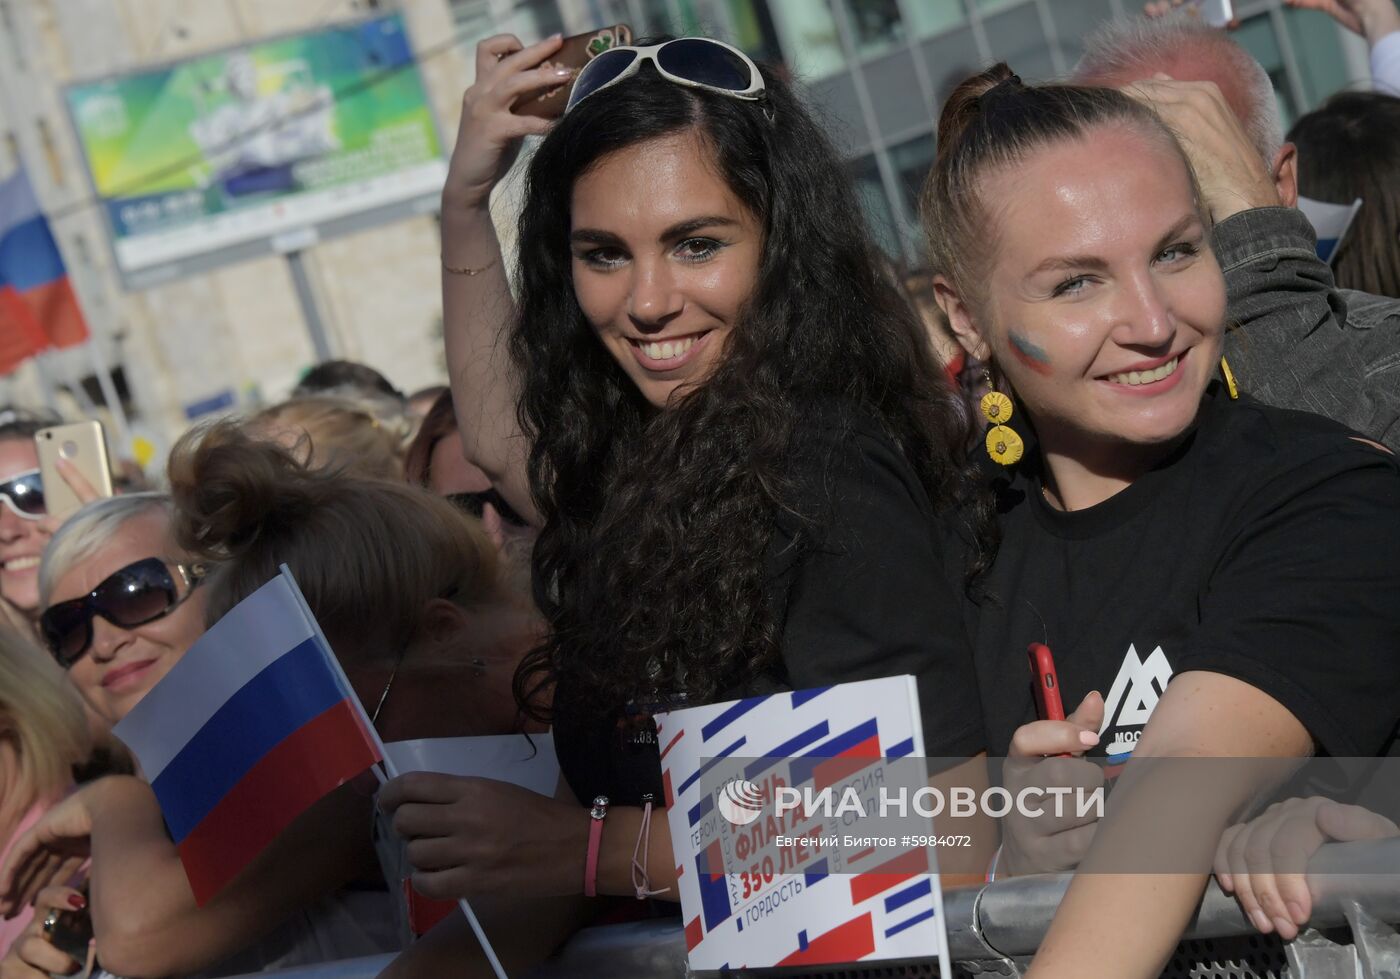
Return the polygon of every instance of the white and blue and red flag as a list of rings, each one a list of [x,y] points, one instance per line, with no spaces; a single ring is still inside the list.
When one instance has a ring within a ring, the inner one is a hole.
[[[8,373],[26,358],[52,347],[64,348],[83,342],[89,334],[55,240],[25,171],[21,168],[0,184],[0,375]]]
[[[1298,196],[1298,208],[1313,226],[1317,237],[1317,253],[1319,258],[1331,265],[1338,249],[1362,204],[1362,200],[1358,198],[1352,204],[1335,204]]]
[[[378,741],[316,624],[287,575],[281,574],[249,596],[217,622],[113,730],[138,760],[157,797],[199,905],[203,906],[313,803],[380,760]]]

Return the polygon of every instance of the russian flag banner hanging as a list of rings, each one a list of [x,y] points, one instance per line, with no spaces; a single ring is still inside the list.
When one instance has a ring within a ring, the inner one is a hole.
[[[21,168],[0,184],[0,374],[10,373],[21,361],[52,346],[64,348],[86,341],[89,333],[55,241],[25,171]]]
[[[282,573],[248,597],[217,622],[113,730],[138,760],[157,797],[199,905],[203,906],[315,801],[379,761],[381,754],[360,706],[292,582]]]

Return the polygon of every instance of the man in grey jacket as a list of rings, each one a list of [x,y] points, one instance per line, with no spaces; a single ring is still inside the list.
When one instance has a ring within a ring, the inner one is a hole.
[[[1262,66],[1223,32],[1178,19],[1119,23],[1093,37],[1074,78],[1079,83],[1117,86],[1152,106],[1177,133],[1195,168],[1204,200],[1214,219],[1213,245],[1226,278],[1232,329],[1226,338],[1225,356],[1241,388],[1265,403],[1323,414],[1400,452],[1400,301],[1335,287],[1330,268],[1316,257],[1314,229],[1297,209],[1296,152],[1283,138],[1271,87]]]

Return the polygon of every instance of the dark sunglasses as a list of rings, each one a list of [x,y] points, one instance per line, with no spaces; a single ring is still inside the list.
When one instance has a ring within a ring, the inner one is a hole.
[[[19,517],[30,520],[39,520],[47,515],[45,498],[39,469],[35,469],[19,473],[0,483],[0,497],[6,506]]]
[[[757,66],[741,51],[722,42],[707,38],[690,37],[677,39],[646,47],[624,46],[606,50],[580,69],[573,84],[565,110],[566,114],[584,99],[636,73],[644,62],[650,62],[662,77],[673,83],[746,100],[758,100],[766,88]]]
[[[453,493],[446,495],[446,499],[461,509],[481,519],[486,504],[491,504],[504,521],[519,527],[525,527],[529,524],[514,510],[493,487],[483,491]]]
[[[66,670],[87,652],[93,637],[93,616],[99,615],[119,628],[133,628],[161,618],[181,604],[204,577],[205,570],[202,565],[168,565],[160,558],[150,557],[129,564],[101,581],[88,595],[54,604],[40,614],[39,625],[46,643],[57,661]],[[185,594],[181,595],[171,571],[173,566],[186,586]]]

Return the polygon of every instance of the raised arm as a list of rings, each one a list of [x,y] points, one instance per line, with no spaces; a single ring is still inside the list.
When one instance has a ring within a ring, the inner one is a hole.
[[[1400,32],[1400,11],[1393,0],[1285,0],[1286,5],[1294,8],[1319,10],[1325,12],[1345,28],[1363,37],[1372,48],[1384,38],[1393,33]]]
[[[532,523],[539,523],[525,474],[528,449],[516,419],[517,383],[504,340],[515,313],[501,249],[489,211],[490,193],[515,160],[524,137],[547,132],[550,121],[512,113],[511,106],[521,95],[566,82],[571,72],[555,68],[544,61],[557,51],[561,43],[558,34],[526,48],[514,35],[498,35],[482,41],[476,49],[476,82],[465,92],[458,133],[442,198],[441,234],[444,328],[447,362],[464,455],[486,473],[509,503]]]

